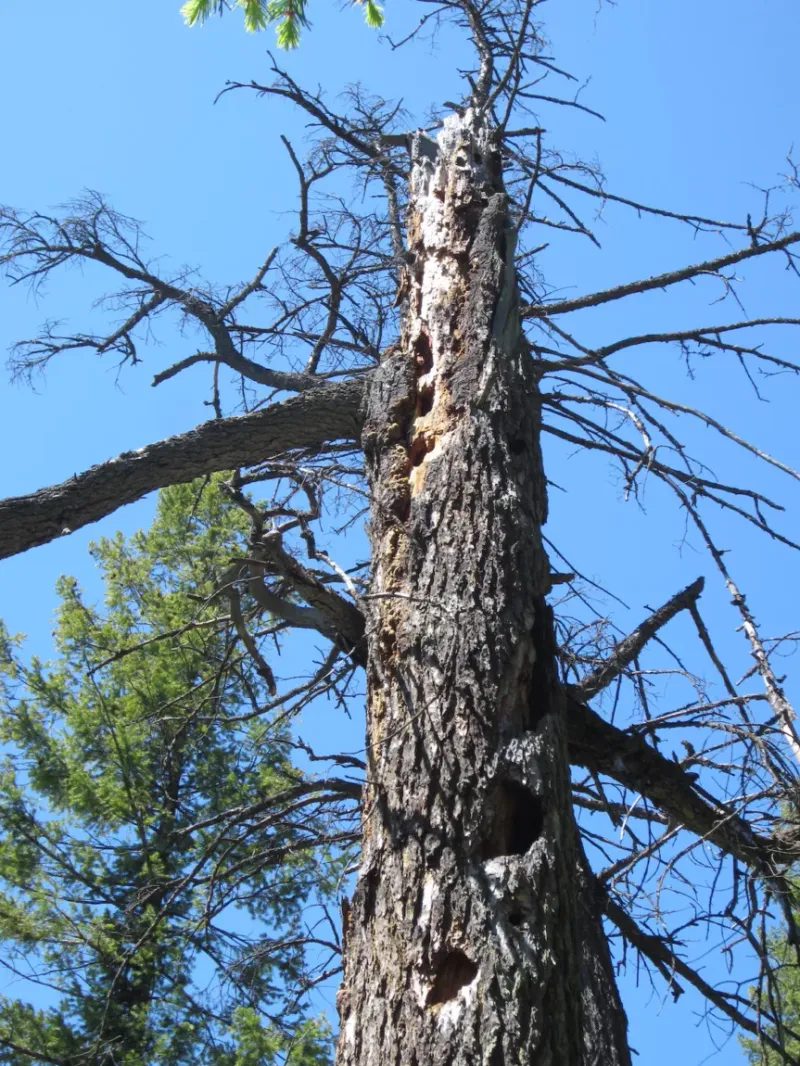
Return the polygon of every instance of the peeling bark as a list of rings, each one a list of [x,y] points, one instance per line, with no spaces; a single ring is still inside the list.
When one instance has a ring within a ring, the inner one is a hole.
[[[407,313],[399,351],[382,364],[368,388],[362,437],[373,496],[371,531],[373,564],[368,623],[368,771],[364,802],[362,864],[347,923],[338,1066],[423,1066],[455,1064],[579,1066],[629,1064],[625,1018],[617,996],[598,910],[572,814],[564,712],[556,674],[551,613],[545,602],[549,568],[539,532],[546,515],[546,492],[539,445],[540,417],[535,366],[521,336],[511,233],[497,147],[478,116],[449,117],[436,145],[420,136],[413,145],[408,233]]]

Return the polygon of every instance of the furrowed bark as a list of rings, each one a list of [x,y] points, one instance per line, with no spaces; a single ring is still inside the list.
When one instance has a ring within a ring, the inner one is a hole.
[[[539,447],[540,415],[534,364],[521,337],[507,206],[496,145],[478,116],[449,116],[436,145],[419,135],[413,144],[408,231],[408,309],[398,354],[384,361],[368,387],[363,441],[372,491],[372,584],[368,598],[368,771],[364,802],[362,863],[346,927],[337,1066],[499,1066],[510,1062],[534,1066],[615,1066],[629,1063],[625,1018],[617,996],[594,893],[590,887],[571,809],[564,709],[557,680],[551,613],[544,600],[549,568],[539,532],[546,513],[546,491]]]
[[[778,895],[787,892],[781,870],[797,856],[795,844],[756,833],[742,816],[707,794],[701,795],[695,789],[696,775],[662,754],[638,734],[622,730],[605,719],[585,703],[584,687],[573,685],[562,689],[570,763],[607,776],[649,800],[671,821],[722,850],[774,884]],[[313,602],[323,621],[323,625],[290,619],[294,625],[310,625],[328,637],[332,635],[357,665],[366,666],[365,620],[359,609],[326,589]],[[591,689],[599,677],[607,678],[609,664],[622,668],[629,653],[635,653],[648,635],[698,596],[703,584],[700,578],[661,607],[617,646],[608,663],[591,676]],[[251,591],[264,607],[280,617],[287,607],[256,582]],[[294,587],[312,603],[312,598],[303,582],[297,582]],[[309,611],[289,603],[294,611]]]
[[[204,423],[187,433],[177,435],[99,464],[59,485],[48,487],[35,493],[0,501],[0,559],[48,542],[99,519],[159,488],[189,481],[201,475],[253,464],[294,448],[320,448],[334,441],[358,439],[360,428],[359,413],[366,377],[347,382],[324,385],[252,414]]]

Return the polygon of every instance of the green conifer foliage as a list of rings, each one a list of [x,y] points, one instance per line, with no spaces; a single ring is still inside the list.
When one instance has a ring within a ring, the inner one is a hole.
[[[766,938],[770,956],[769,963],[771,980],[750,989],[750,995],[760,1008],[767,1008],[776,1021],[764,1027],[764,1039],[741,1035],[739,1039],[751,1066],[783,1066],[787,1062],[800,1061],[800,968],[798,964],[798,950],[789,940],[785,931],[768,934]],[[792,881],[795,911],[800,897],[798,882],[796,876]],[[786,811],[789,823],[796,822],[792,812]]]
[[[23,660],[19,639],[0,633],[0,738],[3,746],[0,803],[0,947],[6,966],[39,987],[20,980],[10,986],[19,996],[0,1000],[0,1063],[115,1064],[119,1066],[283,1066],[320,1066],[330,1060],[327,1023],[309,1015],[302,991],[309,986],[309,914],[333,894],[342,867],[347,833],[330,831],[336,815],[314,782],[293,766],[291,728],[281,708],[252,716],[252,706],[269,706],[268,685],[242,647],[219,589],[219,561],[244,550],[245,515],[228,504],[217,480],[162,491],[155,520],[148,531],[98,542],[92,551],[106,588],[103,607],[90,605],[73,578],[60,579],[54,661]],[[45,994],[52,1006],[35,1010],[27,1000]]]
[[[236,0],[233,5],[242,9],[245,28],[249,33],[265,29],[270,25],[275,25],[277,46],[283,49],[292,49],[298,46],[301,29],[309,27],[305,0]],[[186,0],[180,11],[186,23],[191,26],[201,24],[213,14],[221,14],[232,5],[227,0]],[[373,0],[354,0],[363,7],[365,20],[368,26],[378,29],[383,23],[383,8]]]

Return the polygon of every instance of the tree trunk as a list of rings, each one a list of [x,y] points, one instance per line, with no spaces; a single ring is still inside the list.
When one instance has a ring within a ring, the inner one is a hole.
[[[373,568],[368,621],[368,780],[365,792],[362,865],[345,929],[345,974],[340,994],[339,1066],[426,1066],[456,1064],[579,1066],[629,1064],[625,1018],[616,993],[603,931],[573,820],[563,710],[555,667],[551,612],[545,602],[549,569],[540,531],[546,515],[546,490],[539,445],[540,415],[535,364],[520,332],[513,250],[499,151],[490,132],[471,111],[448,119],[436,143],[415,134],[410,181],[405,323],[398,351],[383,362],[367,392],[364,443],[371,485]]]

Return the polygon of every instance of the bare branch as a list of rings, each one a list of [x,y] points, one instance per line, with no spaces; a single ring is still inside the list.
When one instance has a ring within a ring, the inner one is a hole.
[[[311,374],[277,371],[261,365],[233,350],[226,352],[223,357],[219,352],[201,351],[189,356],[154,376],[152,385],[157,386],[170,379],[189,367],[201,363],[221,363],[250,380],[281,391],[301,392],[317,387],[324,381],[324,377]]]
[[[655,289],[663,289],[680,282],[705,274],[714,275],[724,268],[754,257],[785,250],[800,240],[800,232],[794,232],[775,240],[750,246],[732,253],[649,278],[639,280],[572,299],[545,304],[523,306],[520,313],[523,318],[546,318],[598,305]]]
[[[687,609],[696,602],[704,587],[704,580],[701,576],[692,584],[674,596],[666,603],[654,612],[623,640],[616,644],[604,663],[573,687],[575,697],[582,701],[589,700],[613,681],[639,654],[650,639],[680,611]]]
[[[662,755],[638,735],[625,732],[612,725],[586,705],[573,698],[567,687],[567,718],[570,759],[573,764],[593,769],[644,795],[670,818],[758,871],[769,873],[772,867],[771,842],[766,838],[757,836],[745,820],[720,803],[713,804],[698,793],[695,786],[696,776]]]
[[[763,1031],[759,1023],[746,1015],[742,1008],[751,1007],[749,1002],[738,996],[728,996],[709,984],[668,947],[663,937],[644,932],[627,912],[607,894],[603,893],[603,909],[605,914],[617,927],[628,942],[646,957],[651,960],[668,983],[674,986],[674,975],[677,974],[694,987],[718,1009],[746,1031],[758,1036],[774,1049],[783,1053],[783,1061],[792,1066],[798,1066],[800,1060],[790,1055],[773,1039]],[[677,988],[676,999],[682,990]]]

